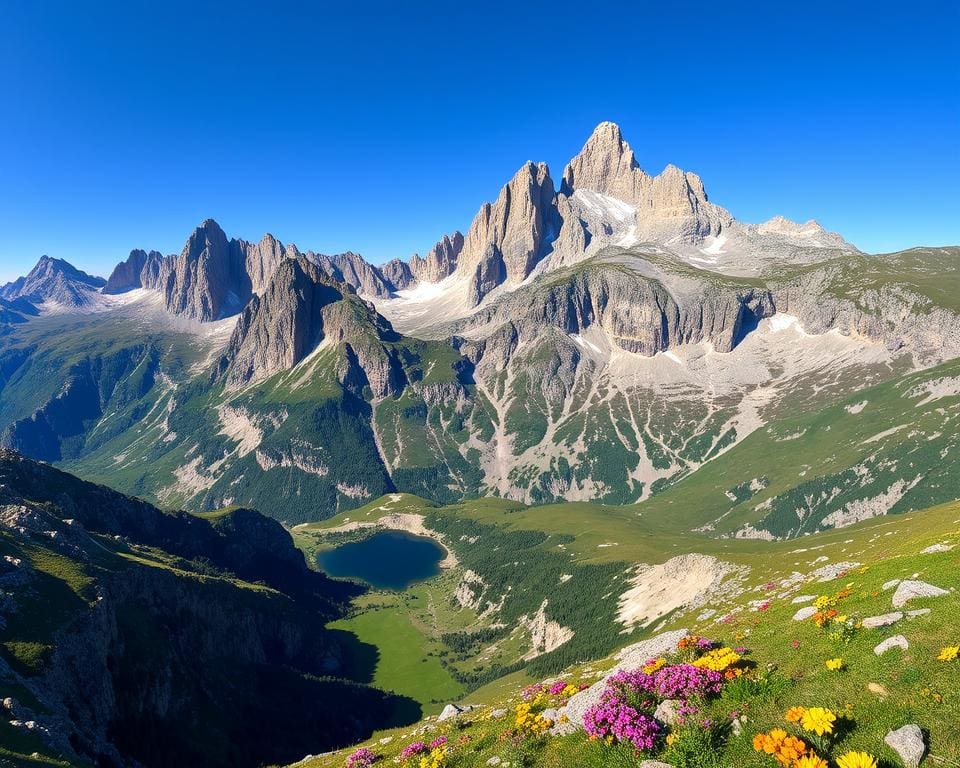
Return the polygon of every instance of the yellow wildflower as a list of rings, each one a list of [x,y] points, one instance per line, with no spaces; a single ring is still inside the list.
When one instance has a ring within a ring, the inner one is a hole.
[[[799,758],[793,763],[792,768],[829,768],[827,761],[811,752]]]
[[[835,671],[839,671],[843,669],[844,665],[843,658],[835,658],[826,660],[825,665],[828,670]]]
[[[938,658],[941,661],[951,661],[957,659],[960,654],[960,644],[955,646],[947,646],[942,648]]]
[[[878,768],[877,760],[869,754],[864,752],[849,751],[837,759],[838,768]]]
[[[813,707],[806,710],[802,716],[800,722],[805,731],[815,733],[819,736],[833,733],[833,724],[836,720],[836,716],[831,710],[820,707]]]
[[[735,664],[741,660],[741,656],[732,649],[728,647],[721,647],[709,651],[698,659],[693,662],[693,666],[718,672],[722,672]]]
[[[657,671],[666,665],[666,658],[660,657],[645,664],[642,671],[647,674],[651,674]]]

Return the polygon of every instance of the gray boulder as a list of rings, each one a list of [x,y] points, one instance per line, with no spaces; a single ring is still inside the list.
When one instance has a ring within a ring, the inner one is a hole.
[[[895,608],[900,608],[910,600],[917,598],[947,596],[949,592],[941,588],[922,581],[912,580],[905,580],[899,584],[892,598],[892,603]]]
[[[445,706],[440,715],[438,716],[437,721],[440,722],[459,716],[459,715],[476,709],[476,706],[472,705],[465,705],[461,706],[452,703]]]
[[[914,724],[908,724],[896,730],[888,732],[884,739],[885,743],[899,755],[904,764],[905,768],[918,768],[926,750],[923,734],[920,728]]]
[[[876,646],[874,652],[878,657],[893,648],[898,647],[905,650],[909,648],[909,643],[903,635],[895,635],[883,641]]]
[[[901,611],[875,616],[865,618],[862,623],[863,628],[877,628],[889,626],[901,620],[905,616]]]

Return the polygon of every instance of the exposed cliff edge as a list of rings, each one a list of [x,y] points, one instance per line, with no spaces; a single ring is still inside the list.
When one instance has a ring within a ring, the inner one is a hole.
[[[0,569],[0,689],[29,692],[11,700],[15,718],[54,755],[104,765],[127,766],[229,765],[250,766],[287,761],[362,737],[387,718],[400,702],[378,691],[338,677],[355,650],[345,637],[324,629],[325,622],[339,615],[353,589],[310,570],[283,527],[253,511],[240,509],[203,517],[166,512],[8,452],[0,452],[0,540],[6,553]]]

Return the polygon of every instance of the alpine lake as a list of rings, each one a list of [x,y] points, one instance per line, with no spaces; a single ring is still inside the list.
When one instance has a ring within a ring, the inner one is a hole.
[[[401,591],[413,584],[433,577],[440,572],[440,563],[447,554],[443,547],[430,538],[396,530],[385,530],[359,541],[346,543],[318,554],[317,563],[321,570],[330,576],[358,580],[378,589]]]

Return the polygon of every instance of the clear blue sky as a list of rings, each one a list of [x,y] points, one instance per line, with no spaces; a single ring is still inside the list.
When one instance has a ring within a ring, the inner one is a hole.
[[[710,198],[747,222],[781,214],[800,220],[815,218],[871,252],[922,244],[960,244],[960,53],[957,42],[960,8],[957,2],[653,3],[631,2],[284,2],[69,2],[6,0],[0,9],[0,280],[24,271],[44,252],[104,274],[134,246],[177,252],[194,225],[214,216],[230,235],[254,240],[269,230],[282,240],[329,253],[352,248],[375,262],[426,250],[442,233],[465,227],[525,159],[548,161],[555,179],[599,120],[617,120],[646,170],[657,173],[669,161],[702,175]]]

